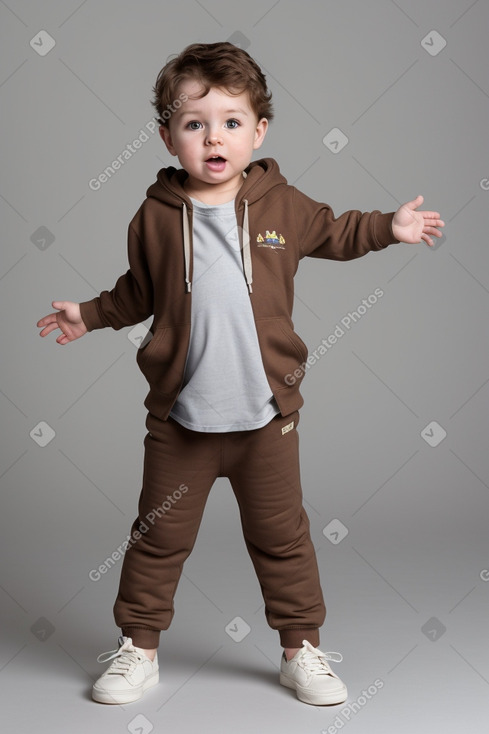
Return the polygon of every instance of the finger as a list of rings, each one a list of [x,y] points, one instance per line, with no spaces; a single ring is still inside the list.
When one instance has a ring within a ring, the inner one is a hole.
[[[52,323],[51,323],[44,328],[40,333],[40,336],[44,337],[51,333],[53,331],[58,328],[58,326],[56,322]]]
[[[434,235],[438,237],[442,237],[442,233],[438,231],[439,230],[433,227],[426,227],[426,225],[423,229],[423,232],[427,234]]]
[[[429,223],[438,226],[439,223],[442,227],[444,224],[440,218],[440,214],[438,212],[428,211],[421,211],[420,214],[423,214],[422,215],[425,220],[430,220]]]
[[[433,240],[428,236],[424,234],[421,237],[421,239],[425,241],[428,245],[432,247],[434,244]]]
[[[36,326],[41,327],[46,325],[54,321],[56,321],[56,318],[57,314],[53,313],[48,315],[47,315],[41,319],[37,322]]]
[[[444,223],[440,223],[440,220],[432,219],[428,219],[423,221],[423,227],[425,228],[430,227],[435,228],[439,228],[444,227]]]
[[[53,301],[52,304],[53,307],[59,310],[64,310],[66,306],[66,302],[62,301]]]
[[[422,195],[418,195],[415,199],[409,202],[407,202],[407,206],[411,209],[415,209],[420,206],[424,202],[424,198]]]

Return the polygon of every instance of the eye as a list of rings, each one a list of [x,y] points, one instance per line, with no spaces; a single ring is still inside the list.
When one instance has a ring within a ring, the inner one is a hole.
[[[200,123],[197,121],[191,121],[185,126],[189,129],[194,130],[200,129],[198,127],[201,123]],[[197,126],[197,127],[193,127],[193,126]]]
[[[232,123],[232,127],[229,129],[235,129],[240,126],[240,123],[235,119],[229,119],[226,124],[229,125],[229,123]]]

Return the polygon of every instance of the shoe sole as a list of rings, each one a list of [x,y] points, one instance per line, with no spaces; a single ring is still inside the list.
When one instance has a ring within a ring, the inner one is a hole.
[[[303,688],[284,674],[280,672],[280,684],[288,688],[295,690],[298,699],[305,703],[313,705],[337,705],[345,702],[348,696],[346,686],[342,686],[340,689],[324,694],[318,694]]]
[[[125,691],[121,691],[111,692],[105,689],[100,689],[93,687],[92,692],[92,699],[97,702],[107,704],[122,704],[134,702],[141,699],[145,692],[159,683],[159,671],[156,671],[144,681],[142,685],[136,689]]]

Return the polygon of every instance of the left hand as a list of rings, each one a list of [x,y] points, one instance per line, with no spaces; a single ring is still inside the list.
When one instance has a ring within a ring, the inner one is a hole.
[[[392,221],[392,230],[394,235],[399,241],[407,243],[415,244],[423,240],[430,246],[434,245],[432,238],[428,235],[433,235],[440,238],[443,234],[436,228],[444,226],[444,222],[440,219],[440,213],[431,211],[415,211],[423,203],[424,199],[422,195],[418,195],[414,200],[401,205],[394,215]]]

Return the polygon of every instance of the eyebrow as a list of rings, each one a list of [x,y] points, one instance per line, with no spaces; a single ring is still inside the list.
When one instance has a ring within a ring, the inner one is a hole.
[[[248,113],[244,110],[240,108],[237,109],[232,109],[226,110],[225,109],[224,114],[234,114],[239,113],[244,115],[248,115]],[[182,117],[185,115],[198,115],[202,114],[201,111],[197,110],[187,110],[185,111],[180,113]]]

